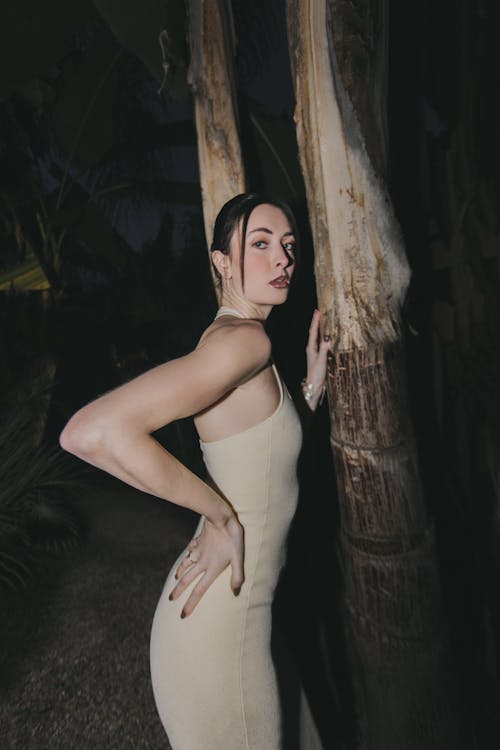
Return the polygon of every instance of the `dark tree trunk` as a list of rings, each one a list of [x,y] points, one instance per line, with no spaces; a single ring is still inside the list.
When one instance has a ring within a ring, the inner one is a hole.
[[[363,750],[458,750],[466,745],[457,708],[446,628],[443,617],[432,526],[427,517],[407,399],[400,307],[408,286],[409,272],[401,236],[383,180],[386,158],[384,93],[386,70],[386,2],[349,3],[332,0],[288,0],[289,40],[297,102],[296,117],[299,148],[315,245],[316,283],[325,331],[333,337],[328,376],[332,448],[337,476],[341,521],[341,538],[345,569],[344,611],[346,634],[350,652],[358,728],[356,747]]]

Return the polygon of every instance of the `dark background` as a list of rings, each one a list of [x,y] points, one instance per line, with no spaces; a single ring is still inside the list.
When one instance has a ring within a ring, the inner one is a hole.
[[[0,120],[0,310],[2,447],[0,453],[3,481],[0,557],[6,617],[5,689],[10,747],[41,747],[51,724],[31,720],[19,696],[30,686],[32,702],[41,691],[57,692],[60,670],[41,676],[40,654],[65,649],[54,612],[74,606],[74,618],[81,616],[72,595],[85,573],[90,580],[81,597],[88,604],[103,573],[85,562],[102,544],[109,550],[108,523],[116,554],[105,561],[110,582],[118,565],[136,575],[145,558],[132,569],[124,561],[131,526],[150,547],[155,524],[166,524],[166,557],[147,561],[156,576],[142,605],[152,614],[163,576],[191,530],[189,513],[139,503],[124,486],[92,471],[77,485],[78,462],[58,457],[57,437],[66,420],[82,404],[153,365],[189,351],[216,310],[203,229],[192,103],[184,81],[187,58],[181,3],[170,4],[175,56],[162,93],[151,69],[122,47],[91,3],[76,2],[69,13],[58,2],[46,4],[39,18],[27,2],[3,12]],[[441,579],[459,697],[477,746],[485,749],[498,733],[498,534],[500,458],[498,372],[499,272],[498,9],[493,2],[439,0],[432,3],[390,3],[388,187],[404,234],[412,275],[403,314],[410,396],[426,499],[436,526]],[[276,361],[294,395],[304,371],[304,345],[314,304],[313,250],[296,148],[283,2],[233,2],[240,130],[251,187],[276,193],[292,203],[301,228],[302,255],[299,281],[287,306],[272,313],[269,325]],[[327,747],[352,747],[354,731],[349,679],[338,610],[342,579],[335,544],[337,520],[333,471],[329,454],[327,412],[323,406],[310,427],[301,464],[303,495],[291,538],[289,563],[282,585],[276,618],[299,665]],[[204,473],[192,424],[185,421],[165,428],[158,437],[196,472]],[[115,731],[79,745],[113,747],[111,735],[133,737],[132,721],[125,730],[119,703]],[[103,722],[88,688],[86,726]],[[52,747],[69,747],[66,721]],[[146,686],[144,639],[136,670]],[[115,671],[109,670],[109,693],[119,695]],[[140,747],[161,746],[145,739],[145,726],[139,723]],[[147,638],[148,618],[137,620],[137,631]],[[90,658],[81,673],[95,685]],[[110,627],[105,644],[124,638]],[[49,716],[67,716],[54,700]],[[68,692],[74,683],[73,661],[68,669]],[[91,622],[85,632],[93,644],[96,630]],[[82,711],[83,700],[74,695],[74,710]],[[99,515],[107,501],[105,522]]]

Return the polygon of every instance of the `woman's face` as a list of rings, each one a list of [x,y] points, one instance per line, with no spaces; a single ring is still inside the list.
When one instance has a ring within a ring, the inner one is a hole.
[[[251,303],[261,305],[273,305],[283,303],[287,298],[289,285],[294,269],[295,260],[294,256],[295,238],[288,219],[281,209],[269,204],[260,204],[253,210],[248,219],[245,242],[244,267],[244,287],[242,287],[240,264],[241,226],[233,235],[230,245],[230,260],[231,277],[235,292],[242,295]]]

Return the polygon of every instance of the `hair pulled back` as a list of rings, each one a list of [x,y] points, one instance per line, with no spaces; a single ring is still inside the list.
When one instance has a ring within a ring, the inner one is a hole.
[[[256,207],[263,204],[275,206],[281,210],[289,221],[291,230],[295,238],[295,253],[297,258],[298,248],[298,235],[296,221],[291,209],[285,202],[255,192],[240,193],[223,205],[216,218],[214,226],[213,239],[210,249],[211,254],[217,250],[229,256],[231,239],[241,223],[240,263],[242,285],[244,286],[244,263],[246,234],[249,217]],[[221,277],[217,267],[215,271],[220,283]]]

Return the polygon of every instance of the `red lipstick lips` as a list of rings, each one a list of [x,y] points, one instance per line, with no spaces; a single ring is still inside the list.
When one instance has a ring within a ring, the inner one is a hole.
[[[284,288],[288,287],[289,283],[289,278],[285,275],[280,275],[280,276],[274,279],[270,282],[269,282],[273,287],[278,288]]]

